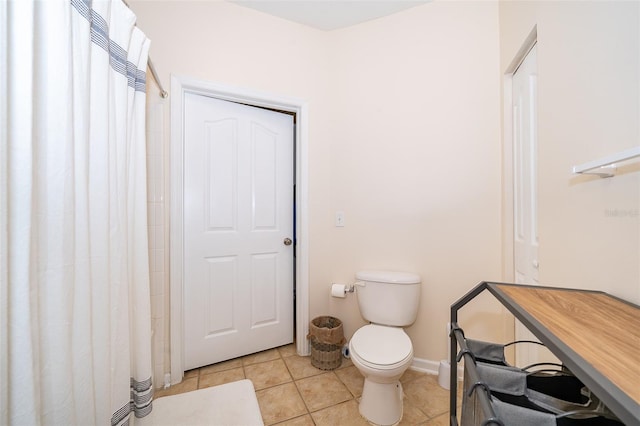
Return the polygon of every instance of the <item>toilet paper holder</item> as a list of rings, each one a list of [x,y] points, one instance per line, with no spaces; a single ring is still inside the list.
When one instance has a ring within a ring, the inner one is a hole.
[[[356,286],[365,287],[366,285],[366,283],[361,281],[355,281],[357,282],[348,285],[346,291],[350,293],[356,292],[355,291]]]
[[[354,282],[356,283],[346,284],[344,290],[345,294],[348,293],[354,293],[357,285],[363,287],[366,285],[365,282],[359,281]],[[332,283],[332,285],[336,285],[334,284],[341,285],[338,283]]]

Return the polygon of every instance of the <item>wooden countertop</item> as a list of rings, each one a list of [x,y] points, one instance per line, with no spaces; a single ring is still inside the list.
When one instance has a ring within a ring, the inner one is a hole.
[[[492,283],[488,288],[498,297],[504,297],[520,314],[534,320],[531,331],[546,344],[553,347],[543,340],[551,338],[561,346],[561,351],[577,356],[577,362],[588,371],[593,371],[603,377],[638,404],[636,408],[640,407],[640,308],[602,292],[523,286]]]

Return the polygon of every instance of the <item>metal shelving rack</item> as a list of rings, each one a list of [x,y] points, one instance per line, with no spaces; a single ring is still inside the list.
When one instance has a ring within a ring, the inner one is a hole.
[[[640,425],[640,332],[640,307],[631,303],[599,291],[481,282],[451,306],[450,411],[451,426],[458,425],[456,409],[457,381],[457,364],[463,357],[471,382],[477,384],[472,391],[476,392],[485,417],[485,424],[508,424],[497,418],[491,406],[489,389],[481,385],[472,356],[468,353],[464,335],[458,323],[458,311],[486,289],[494,296],[543,343],[592,391],[596,394],[621,421],[628,425]]]

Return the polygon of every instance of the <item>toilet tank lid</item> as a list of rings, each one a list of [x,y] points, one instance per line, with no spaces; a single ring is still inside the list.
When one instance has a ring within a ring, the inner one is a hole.
[[[399,284],[416,284],[421,282],[420,276],[414,273],[391,271],[368,270],[357,272],[356,277],[357,280],[366,281]]]

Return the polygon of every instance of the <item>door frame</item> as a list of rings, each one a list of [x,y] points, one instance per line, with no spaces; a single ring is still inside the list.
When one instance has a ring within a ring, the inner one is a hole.
[[[171,385],[182,381],[184,370],[184,354],[183,331],[184,314],[183,299],[183,257],[184,253],[183,206],[184,100],[185,92],[264,108],[296,113],[295,138],[295,227],[296,231],[295,284],[296,304],[295,308],[296,350],[299,355],[309,355],[309,344],[307,338],[309,323],[309,304],[308,213],[308,106],[306,101],[297,98],[285,97],[238,87],[176,75],[171,75],[171,152],[170,249],[170,323]]]

